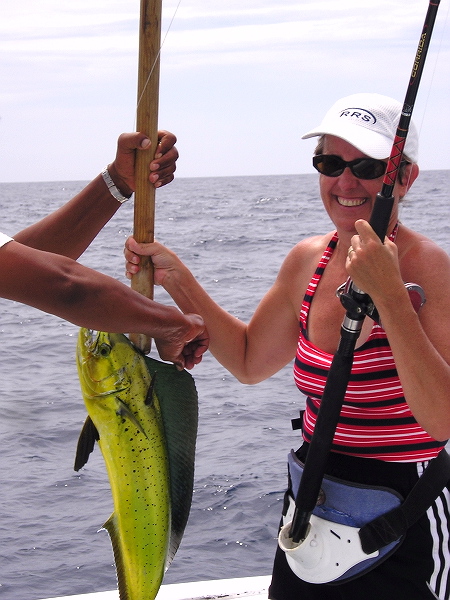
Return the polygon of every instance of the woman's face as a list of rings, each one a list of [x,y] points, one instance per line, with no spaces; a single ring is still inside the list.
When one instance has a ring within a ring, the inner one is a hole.
[[[320,174],[319,178],[320,192],[326,210],[338,231],[355,234],[354,224],[356,220],[361,219],[369,220],[377,194],[381,191],[383,176],[376,179],[358,179],[347,166],[342,174],[336,177],[331,177]],[[346,161],[350,161],[360,158],[367,158],[367,156],[350,144],[342,139],[334,136],[326,135],[324,141],[323,154],[336,155]],[[391,220],[393,226],[398,218],[398,201],[406,192],[407,186],[397,183],[394,188],[395,203],[392,211]]]

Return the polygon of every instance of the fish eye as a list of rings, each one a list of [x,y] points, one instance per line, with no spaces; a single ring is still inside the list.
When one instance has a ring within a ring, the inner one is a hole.
[[[102,343],[99,347],[98,352],[99,350],[99,354],[103,357],[108,357],[110,354],[111,350],[111,346],[105,343]]]

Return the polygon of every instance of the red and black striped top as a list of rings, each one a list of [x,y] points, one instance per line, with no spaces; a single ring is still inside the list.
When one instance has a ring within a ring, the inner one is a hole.
[[[370,336],[365,343],[355,350],[352,370],[332,447],[333,451],[356,456],[398,462],[417,462],[435,458],[446,442],[436,441],[417,423],[405,400],[392,353],[385,333],[381,326],[374,323]],[[310,443],[333,355],[323,351],[307,340],[307,321],[310,306],[324,270],[337,244],[338,236],[336,232],[326,248],[305,294],[300,314],[300,331],[297,353],[294,365],[294,379],[299,390],[307,396],[305,412],[303,418],[303,438]]]

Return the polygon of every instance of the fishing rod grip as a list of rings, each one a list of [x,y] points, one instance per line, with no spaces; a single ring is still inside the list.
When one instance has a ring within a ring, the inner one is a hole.
[[[300,543],[305,540],[308,534],[311,516],[312,516],[312,511],[306,510],[301,511],[297,506],[295,510],[292,523],[293,525],[290,530],[289,535],[294,543]]]
[[[382,242],[383,242],[387,232],[391,215],[394,202],[394,197],[392,196],[386,198],[380,193],[378,193],[374,204],[369,222],[371,226]]]

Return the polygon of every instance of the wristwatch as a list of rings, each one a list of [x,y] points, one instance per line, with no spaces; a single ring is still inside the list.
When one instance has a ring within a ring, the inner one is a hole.
[[[114,183],[110,175],[107,167],[105,167],[101,174],[105,183],[107,186],[112,196],[121,204],[127,201],[131,196],[124,196],[119,190]]]

